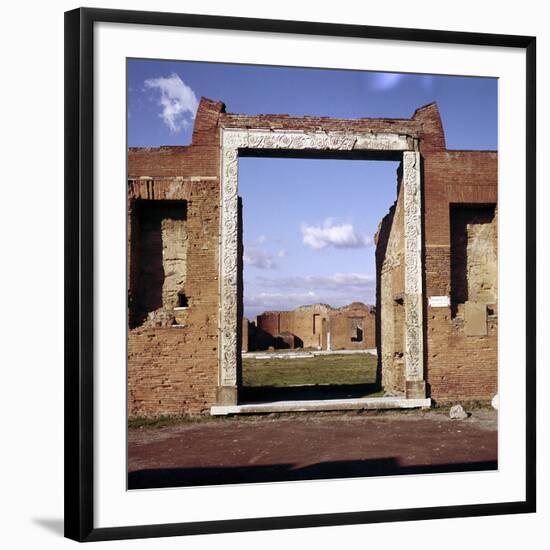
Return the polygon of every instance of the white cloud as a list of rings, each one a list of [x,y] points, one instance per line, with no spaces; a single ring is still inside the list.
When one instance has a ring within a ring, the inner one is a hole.
[[[367,273],[341,273],[337,272],[329,275],[321,276],[311,275],[307,276],[269,277],[259,275],[245,282],[245,294],[244,299],[245,315],[250,319],[267,310],[290,310],[302,305],[317,303],[326,303],[334,307],[340,307],[355,302],[361,302],[371,305],[375,303],[375,289],[376,285],[375,276]]]
[[[286,249],[280,249],[277,254],[277,255],[279,258],[283,258],[287,257],[288,253],[287,253]]]
[[[245,308],[253,308],[257,311],[274,310],[278,310],[293,309],[302,305],[314,303],[318,301],[317,295],[312,291],[307,292],[291,292],[287,293],[269,292],[262,292],[249,296],[245,296],[244,301]]]
[[[272,255],[266,252],[254,247],[245,247],[243,255],[243,260],[244,264],[263,269],[273,269],[276,267],[276,263]]]
[[[266,288],[277,289],[304,289],[318,293],[322,291],[343,291],[348,295],[355,293],[361,293],[374,290],[376,281],[375,276],[367,273],[343,273],[337,272],[330,275],[320,276],[322,275],[296,276],[270,278],[263,276],[256,276],[255,281]]]
[[[314,249],[321,249],[331,246],[337,248],[362,248],[372,244],[372,239],[368,236],[357,233],[352,224],[348,224],[334,225],[332,219],[328,218],[322,226],[311,226],[304,223],[301,228],[303,239],[303,243]]]
[[[162,107],[162,111],[159,115],[172,132],[177,132],[189,126],[194,117],[199,104],[196,96],[193,90],[186,84],[181,79],[176,73],[172,73],[169,77],[163,77],[145,80],[144,84],[145,88],[157,90],[160,94],[158,104]]]

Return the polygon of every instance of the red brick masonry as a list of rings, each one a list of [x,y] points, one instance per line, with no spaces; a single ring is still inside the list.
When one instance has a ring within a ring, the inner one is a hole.
[[[128,412],[130,417],[204,413],[215,403],[218,382],[219,242],[220,128],[248,128],[400,133],[418,139],[423,166],[425,339],[425,377],[430,396],[437,402],[464,400],[490,400],[497,390],[497,303],[487,303],[486,334],[477,334],[472,334],[468,324],[468,301],[437,308],[428,306],[429,296],[451,296],[453,243],[451,212],[456,205],[490,207],[497,211],[497,153],[486,151],[447,151],[438,108],[434,103],[418,109],[411,119],[342,119],[277,115],[250,116],[226,113],[223,103],[202,98],[196,116],[192,144],[186,147],[132,148],[128,150],[128,270],[129,306],[128,355]],[[151,267],[166,260],[166,243],[162,258],[151,253],[159,236],[176,229],[169,225],[156,227],[151,219],[135,214],[157,201],[170,201],[185,219],[185,250],[175,252],[174,265],[185,265],[184,271],[175,273],[173,281],[181,285],[181,304],[166,304],[167,289],[163,287],[158,309],[145,322],[139,304],[139,283],[156,276]],[[402,199],[400,193],[395,205],[383,221],[378,237],[377,254],[379,284],[386,257],[385,249],[393,231],[397,251],[402,244],[402,235],[394,225],[393,213]],[[397,269],[385,294],[394,306],[393,334],[402,334],[403,327],[398,312],[401,275]],[[397,341],[387,351],[389,369],[398,369],[400,348]],[[401,378],[397,370],[390,378],[398,391]],[[468,250],[477,251],[474,231],[465,241],[475,243]],[[385,335],[378,320],[378,346]],[[380,287],[376,313],[383,309]]]

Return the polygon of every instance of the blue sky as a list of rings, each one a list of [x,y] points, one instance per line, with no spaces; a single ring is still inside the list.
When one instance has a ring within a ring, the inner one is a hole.
[[[243,199],[244,281],[245,316],[252,318],[266,309],[290,309],[303,304],[323,301],[337,307],[356,300],[374,304],[375,288],[374,249],[372,238],[380,221],[395,199],[397,162],[245,158],[239,160],[239,193]],[[228,112],[252,114],[266,113],[344,117],[375,117],[410,118],[417,107],[436,100],[440,110],[449,149],[497,150],[497,80],[465,77],[234,65],[154,60],[128,60],[128,146],[190,145],[195,111],[201,96],[223,101]]]

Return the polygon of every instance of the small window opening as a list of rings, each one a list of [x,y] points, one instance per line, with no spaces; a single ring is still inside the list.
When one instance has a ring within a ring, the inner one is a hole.
[[[188,307],[188,299],[186,295],[184,293],[180,292],[179,294],[178,292],[178,307]]]
[[[363,319],[351,319],[351,342],[363,342]]]
[[[351,318],[351,325],[352,332],[351,341],[354,342],[363,342],[363,326],[362,319],[357,319]]]

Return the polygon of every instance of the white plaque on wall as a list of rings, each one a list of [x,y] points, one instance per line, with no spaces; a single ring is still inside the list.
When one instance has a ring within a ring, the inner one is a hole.
[[[431,307],[449,307],[450,305],[450,300],[449,296],[444,295],[446,296],[430,296],[428,300],[430,308]]]

